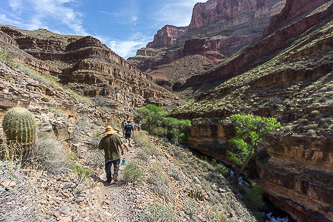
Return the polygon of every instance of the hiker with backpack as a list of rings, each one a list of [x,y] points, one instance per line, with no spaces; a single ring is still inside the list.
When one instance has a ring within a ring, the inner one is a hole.
[[[110,183],[113,181],[116,182],[118,181],[117,176],[118,178],[118,174],[120,162],[120,152],[122,156],[123,154],[124,156],[124,150],[122,142],[120,137],[117,133],[111,126],[107,126],[104,133],[101,134],[106,136],[101,139],[101,140],[98,147],[100,150],[104,150],[105,158],[105,169],[107,178],[107,182]],[[111,168],[112,164],[114,166],[113,177],[111,175]]]
[[[132,125],[130,120],[128,120],[126,126],[125,124],[124,131],[123,129],[125,135],[125,139],[128,139],[128,145],[131,146],[132,146],[130,141],[131,139],[131,132],[135,130],[134,129],[133,125]]]

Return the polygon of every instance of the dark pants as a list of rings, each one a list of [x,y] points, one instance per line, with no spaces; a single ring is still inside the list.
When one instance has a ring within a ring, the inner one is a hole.
[[[130,139],[131,137],[131,133],[129,132],[130,133],[126,132],[125,135],[125,139]]]
[[[120,163],[120,159],[116,159],[118,160],[108,161],[106,161],[105,164],[105,169],[107,178],[107,182],[111,182],[112,179],[111,174],[111,167],[113,163],[114,167],[113,177],[117,179],[118,175],[119,167]]]

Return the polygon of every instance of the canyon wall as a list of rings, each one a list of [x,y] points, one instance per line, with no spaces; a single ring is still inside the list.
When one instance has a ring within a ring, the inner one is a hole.
[[[20,30],[14,27],[6,26],[0,26],[0,42],[2,46],[17,58],[36,69],[36,70],[45,74],[50,74],[59,78],[61,83],[66,84],[72,89],[77,92],[84,95],[93,97],[100,96],[107,97],[115,103],[121,104],[127,107],[141,107],[149,102],[153,102],[158,105],[163,106],[170,105],[178,102],[170,92],[152,82],[152,77],[144,73],[109,49],[98,40],[90,36],[72,36],[60,35],[41,29],[33,31]]]
[[[246,45],[260,37],[262,32],[267,26],[271,17],[281,11],[285,3],[285,0],[248,0],[244,1],[224,0],[214,0],[204,3],[197,3],[194,7],[191,22],[188,27],[177,27],[168,25],[159,30],[152,41],[146,47],[137,51],[137,56],[127,59],[141,70],[149,73],[155,79],[160,79],[161,74],[164,78],[164,83],[167,79],[173,85],[183,85],[188,78],[200,74],[197,72],[185,71],[184,65],[178,65],[181,72],[173,68],[174,62],[197,55],[202,56],[202,61],[194,65],[200,67],[201,72],[207,70],[233,54]],[[182,77],[181,81],[168,73],[176,73]]]

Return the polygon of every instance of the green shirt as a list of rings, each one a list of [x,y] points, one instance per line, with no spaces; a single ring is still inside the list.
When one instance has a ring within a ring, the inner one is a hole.
[[[122,144],[122,142],[120,138],[121,137],[116,134],[111,134],[113,135],[107,135],[101,139],[100,143],[99,144],[99,149],[104,149],[105,155],[105,161],[111,161],[116,160],[120,158],[120,153],[119,146],[123,145]]]

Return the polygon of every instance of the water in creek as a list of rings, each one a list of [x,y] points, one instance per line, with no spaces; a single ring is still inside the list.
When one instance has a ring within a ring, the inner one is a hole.
[[[276,208],[270,201],[268,198],[264,198],[264,200],[266,211],[265,209],[266,216],[265,221],[274,222],[295,222],[287,213],[281,210]],[[201,153],[182,144],[177,145],[184,150],[185,148],[189,150],[195,155],[200,158],[204,157],[210,161],[212,161],[214,158],[205,154]],[[234,170],[231,169],[230,166],[219,160],[216,160],[216,162],[226,167],[230,170],[230,177],[234,176]],[[238,183],[241,184],[245,184],[249,187],[251,187],[251,184],[242,177],[244,176],[240,176],[238,179]]]

